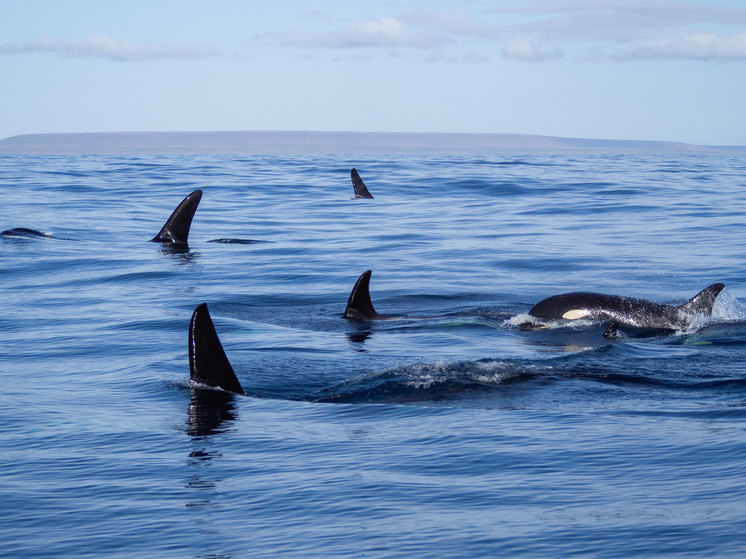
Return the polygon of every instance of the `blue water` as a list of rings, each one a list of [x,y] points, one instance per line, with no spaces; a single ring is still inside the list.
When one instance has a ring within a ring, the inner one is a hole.
[[[0,504],[0,556],[17,557],[570,556],[574,557],[741,556],[746,552],[746,285],[744,277],[746,158],[714,155],[410,156],[320,157],[138,156],[0,157],[0,228],[32,227],[58,238],[0,240]],[[520,330],[529,307],[546,296],[567,291],[592,290],[679,304],[715,281],[727,283],[710,320],[673,335],[605,340],[602,325],[587,323],[538,331]],[[191,312],[205,301],[247,397],[190,385],[186,339]],[[185,252],[148,242],[182,198],[197,187],[205,190]],[[372,269],[371,294],[378,312],[432,317],[353,325],[341,318],[351,287],[365,269]],[[375,200],[353,200],[349,169],[356,166]],[[248,244],[209,243],[218,237],[258,241]]]

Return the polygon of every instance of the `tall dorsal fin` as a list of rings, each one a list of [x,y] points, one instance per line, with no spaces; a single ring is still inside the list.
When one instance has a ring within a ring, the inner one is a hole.
[[[362,198],[373,199],[373,197],[360,177],[358,173],[355,168],[352,168],[351,173],[351,178],[356,198]]]
[[[681,310],[689,314],[703,314],[710,315],[715,301],[720,292],[726,287],[724,283],[717,283],[707,287],[698,293],[692,298],[689,301],[678,307]]]
[[[372,273],[370,269],[361,274],[351,291],[343,318],[358,320],[376,319],[382,317],[375,310],[372,304],[369,291],[369,284]]]
[[[202,190],[195,190],[187,196],[182,201],[176,208],[163,226],[159,233],[152,239],[153,242],[170,243],[187,243],[191,223],[202,196]]]
[[[188,346],[190,367],[190,376],[193,381],[239,394],[245,394],[229,362],[215,329],[206,304],[202,303],[195,310],[190,321]]]

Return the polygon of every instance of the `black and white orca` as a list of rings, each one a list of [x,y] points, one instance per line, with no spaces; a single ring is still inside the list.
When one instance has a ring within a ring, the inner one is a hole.
[[[682,330],[687,328],[695,316],[700,315],[708,317],[712,314],[712,309],[718,295],[726,286],[722,283],[716,283],[705,288],[685,303],[677,306],[657,303],[636,298],[588,292],[573,292],[551,296],[535,304],[529,311],[529,315],[542,321],[553,320],[572,320],[585,319],[599,321],[612,321],[612,327],[626,326],[643,329],[670,330]],[[541,327],[541,324],[526,323],[524,328]]]

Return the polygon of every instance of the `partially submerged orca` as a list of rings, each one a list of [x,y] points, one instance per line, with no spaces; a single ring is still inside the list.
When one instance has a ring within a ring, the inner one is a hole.
[[[373,199],[373,197],[360,177],[358,173],[355,168],[352,168],[351,173],[351,178],[356,198],[360,198]]]
[[[189,232],[193,218],[202,196],[202,190],[195,190],[187,196],[181,202],[172,213],[159,232],[151,241],[155,242],[175,244],[187,244]]]
[[[238,394],[245,394],[225,353],[214,326],[206,303],[202,303],[194,311],[190,322],[188,340],[188,346],[190,369],[190,377],[192,381]]]
[[[584,318],[603,321],[611,320],[613,333],[620,325],[646,329],[677,330],[686,329],[695,315],[710,316],[717,296],[726,286],[722,283],[716,283],[702,290],[684,304],[677,306],[662,304],[635,298],[588,292],[574,292],[551,296],[539,302],[532,307],[528,314],[533,317],[544,320],[576,320]],[[522,326],[529,328],[539,326],[532,323],[528,323]]]
[[[557,295],[544,299],[531,308],[528,315],[541,321],[556,320],[577,320],[583,318],[599,321],[610,321],[611,325],[604,334],[607,338],[620,337],[619,328],[624,326],[644,330],[681,330],[687,328],[696,315],[710,316],[716,298],[725,287],[724,283],[716,283],[704,289],[687,302],[678,306],[662,304],[636,298],[588,292],[574,292]],[[355,321],[416,318],[435,318],[382,315],[375,310],[370,297],[369,287],[372,271],[368,270],[361,274],[351,291],[343,317]],[[522,329],[540,328],[545,325],[540,322],[528,322],[521,325]]]
[[[382,315],[375,311],[370,297],[369,288],[370,279],[372,274],[372,270],[367,270],[360,275],[353,288],[348,299],[347,306],[342,318],[359,321],[385,319],[394,317],[387,315]]]
[[[32,229],[20,227],[2,231],[1,235],[5,237],[18,238],[54,238],[51,233],[46,233],[40,232]]]
[[[179,249],[186,247],[192,221],[203,194],[202,190],[195,190],[184,198],[174,210],[157,235],[150,241],[174,246]],[[50,234],[27,228],[20,227],[2,231],[1,236],[11,238],[46,238],[61,239]],[[250,244],[265,242],[255,240],[231,238],[222,238],[209,241],[217,243]]]

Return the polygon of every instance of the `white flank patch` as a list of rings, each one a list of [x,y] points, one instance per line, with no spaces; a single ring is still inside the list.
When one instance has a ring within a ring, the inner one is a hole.
[[[574,309],[566,312],[562,315],[562,318],[570,320],[575,320],[587,317],[590,313],[590,311],[583,309]]]

